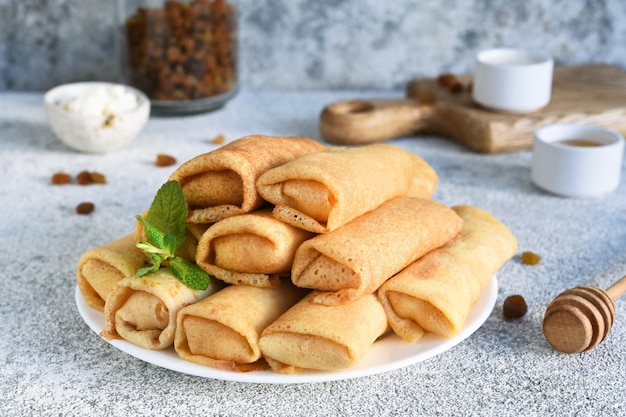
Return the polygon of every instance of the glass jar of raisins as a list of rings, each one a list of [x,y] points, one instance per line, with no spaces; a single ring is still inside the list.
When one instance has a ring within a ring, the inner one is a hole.
[[[187,113],[207,111],[219,108],[235,95],[238,87],[237,20],[235,7],[225,0],[118,0],[120,51],[123,74],[126,83],[143,91],[150,98],[153,111],[167,113]]]

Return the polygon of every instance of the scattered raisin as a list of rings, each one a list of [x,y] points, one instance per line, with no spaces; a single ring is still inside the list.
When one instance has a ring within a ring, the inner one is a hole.
[[[80,185],[89,185],[92,183],[91,174],[87,171],[81,171],[76,177],[76,182]]]
[[[458,82],[457,77],[452,74],[448,73],[445,73],[438,76],[437,80],[440,86],[449,87],[453,85]]]
[[[90,202],[82,202],[76,206],[76,213],[82,215],[87,215],[93,212],[95,208],[94,204]]]
[[[169,166],[173,165],[177,162],[175,158],[169,155],[163,154],[158,154],[156,158],[155,165],[161,167]]]
[[[76,177],[76,182],[81,185],[102,184],[106,184],[106,177],[102,174],[97,172],[81,171]]]
[[[220,135],[215,136],[212,141],[213,144],[222,144],[225,140],[225,138],[223,134],[218,134]]]
[[[96,172],[90,172],[90,174],[91,182],[94,184],[105,184],[106,182],[106,178],[103,174]]]
[[[541,257],[537,254],[533,252],[529,251],[526,251],[521,254],[520,258],[522,262],[523,263],[527,265],[534,265],[538,264],[541,260]]]
[[[509,320],[513,320],[518,319],[524,316],[527,312],[527,305],[523,296],[519,295],[513,295],[506,298],[503,304],[503,315],[505,319]]]
[[[63,172],[59,172],[54,174],[53,174],[51,178],[51,183],[54,185],[62,185],[69,184],[71,181],[71,176],[68,174]]]

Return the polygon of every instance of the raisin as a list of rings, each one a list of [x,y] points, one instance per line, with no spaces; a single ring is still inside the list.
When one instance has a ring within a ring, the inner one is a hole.
[[[82,202],[76,206],[76,213],[82,215],[87,215],[93,212],[95,208],[94,204],[90,202]]]
[[[102,128],[106,128],[111,127],[114,125],[115,117],[114,115],[110,114],[106,116],[102,123]]]
[[[90,175],[91,183],[96,184],[105,184],[106,182],[106,178],[103,174],[96,172],[91,172],[89,173]]]
[[[458,82],[457,77],[452,74],[448,73],[445,73],[440,75],[437,79],[438,83],[440,86],[449,87],[453,85]]]
[[[62,185],[69,184],[71,181],[71,176],[68,174],[63,172],[59,172],[54,174],[53,174],[51,178],[51,183],[54,185]]]
[[[177,162],[175,158],[169,155],[163,154],[158,154],[156,158],[155,165],[161,167],[169,166],[173,165]]]
[[[533,252],[529,251],[526,251],[521,254],[520,258],[522,262],[523,263],[527,265],[534,265],[538,264],[541,260],[541,257],[537,254]]]
[[[76,177],[76,182],[80,185],[88,185],[92,184],[92,180],[91,175],[88,171],[81,171]]]
[[[518,319],[524,316],[527,312],[527,305],[523,296],[519,295],[513,295],[506,298],[503,305],[503,315],[505,319],[509,320],[513,320]]]
[[[454,94],[458,94],[464,91],[464,87],[462,83],[457,81],[458,82],[455,82],[451,85],[449,86],[450,92]]]
[[[222,144],[225,140],[225,138],[223,134],[218,134],[220,135],[215,136],[212,141],[213,144]]]
[[[420,102],[424,104],[431,104],[436,102],[436,97],[434,93],[432,91],[428,90],[419,90],[417,94],[417,97]]]
[[[76,178],[76,182],[81,185],[102,184],[106,184],[106,178],[103,174],[96,172],[90,172],[85,170],[79,173]]]

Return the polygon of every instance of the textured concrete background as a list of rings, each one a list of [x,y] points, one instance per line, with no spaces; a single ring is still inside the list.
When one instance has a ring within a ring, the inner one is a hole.
[[[626,66],[626,2],[622,0],[419,0],[235,0],[239,12],[240,60],[240,78],[243,89],[402,88],[410,78],[421,76],[432,76],[444,71],[459,72],[471,71],[471,56],[479,50],[496,46],[507,46],[546,50],[553,55],[557,64],[599,62]],[[88,80],[117,81],[119,76],[116,55],[116,2],[97,0],[0,0],[0,90],[44,90],[61,83]]]

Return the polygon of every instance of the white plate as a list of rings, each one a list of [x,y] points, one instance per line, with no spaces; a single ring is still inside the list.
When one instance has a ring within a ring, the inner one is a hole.
[[[109,343],[124,352],[151,364],[178,372],[208,378],[240,382],[279,384],[308,383],[347,379],[377,374],[404,367],[429,359],[452,348],[474,333],[486,320],[492,312],[497,296],[497,281],[495,275],[483,291],[481,296],[469,315],[464,328],[458,336],[448,339],[430,333],[416,344],[405,342],[393,333],[375,342],[358,365],[349,369],[334,371],[305,371],[297,375],[286,375],[265,371],[239,373],[214,369],[183,360],[175,352],[173,347],[165,350],[147,350],[123,340],[114,340]],[[77,307],[81,316],[93,331],[99,334],[103,327],[104,322],[103,313],[87,306],[78,288],[76,288],[75,295]]]

